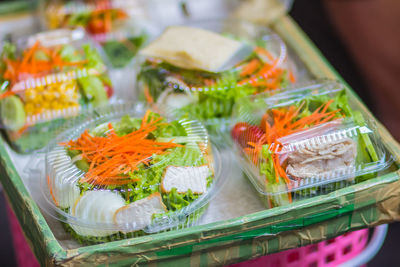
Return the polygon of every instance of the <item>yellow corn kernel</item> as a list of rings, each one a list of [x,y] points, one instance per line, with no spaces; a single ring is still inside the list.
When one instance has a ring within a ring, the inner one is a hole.
[[[28,89],[25,91],[25,95],[26,99],[33,99],[35,97],[36,93],[34,89],[29,88],[30,89]]]
[[[55,99],[55,95],[57,94],[56,92],[48,91],[46,92],[44,92],[43,96],[45,101],[53,101]]]
[[[34,103],[39,103],[43,102],[43,96],[40,94],[36,95],[36,97],[31,101]]]
[[[33,114],[33,113],[35,109],[34,105],[32,103],[28,103],[26,104],[25,105],[25,112],[29,114]]]
[[[44,101],[40,104],[43,104],[41,106],[45,109],[46,109],[50,108],[50,102],[46,101]]]

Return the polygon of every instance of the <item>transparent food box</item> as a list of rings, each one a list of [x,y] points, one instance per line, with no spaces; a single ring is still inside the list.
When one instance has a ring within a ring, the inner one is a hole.
[[[296,89],[284,90],[274,95],[262,94],[255,96],[241,99],[235,108],[235,122],[231,126],[231,135],[236,156],[247,176],[262,197],[268,207],[287,205],[293,201],[327,193],[337,189],[375,177],[379,171],[383,171],[390,166],[393,160],[382,144],[374,120],[356,109],[342,84],[335,82],[325,82],[310,85]]]
[[[41,7],[43,23],[45,27],[49,29],[66,28],[72,28],[83,27],[91,34],[107,33],[121,26],[127,20],[131,18],[146,18],[147,14],[146,1],[138,0],[110,0],[88,1],[84,1],[44,1]]]
[[[200,1],[196,0],[146,0],[151,3],[151,9],[150,16],[152,21],[156,21],[164,25],[171,25],[187,23],[191,20],[211,19],[220,18],[230,18],[247,20],[262,25],[266,25],[272,22],[284,14],[288,12],[292,4],[293,0],[270,0],[266,1],[262,0],[250,0],[246,1],[240,0],[204,0]]]
[[[106,0],[108,1],[70,1],[64,2],[51,1],[43,6],[43,10],[45,27],[50,29],[61,28],[72,28],[82,27],[90,34],[92,38],[102,46],[111,68],[117,68],[132,67],[133,60],[138,51],[149,37],[151,30],[147,29],[150,23],[147,17],[147,3],[138,0],[118,1]]]
[[[3,43],[0,59],[0,83],[1,87],[0,104],[0,114],[1,124],[4,129],[12,147],[19,152],[29,152],[43,147],[49,140],[49,135],[54,127],[63,123],[65,118],[77,115],[84,108],[88,108],[106,104],[112,99],[114,94],[112,85],[108,75],[106,66],[103,62],[101,50],[87,37],[82,29],[71,30],[64,29],[39,33],[22,39],[14,43]]]
[[[200,122],[186,119],[168,120],[149,110],[146,111],[133,104],[117,104],[97,109],[92,113],[75,118],[65,125],[65,129],[48,145],[46,153],[46,174],[41,181],[41,189],[44,201],[38,201],[44,211],[63,222],[68,231],[79,241],[85,243],[95,243],[150,234],[171,229],[178,229],[194,225],[207,208],[208,202],[222,186],[229,162],[223,161],[217,147],[209,141],[206,129]]]
[[[134,60],[140,48],[144,46],[152,34],[152,29],[146,29],[149,28],[140,23],[133,21],[124,23],[120,28],[107,33],[92,34],[92,38],[101,45],[107,58],[107,60],[111,68],[117,69],[124,68],[132,68],[134,64]]]
[[[284,87],[296,81],[296,70],[293,64],[288,60],[286,47],[280,37],[266,28],[244,21],[215,19],[216,20],[191,21],[183,26],[169,26],[161,35],[142,50],[143,61],[138,76],[138,87],[140,91],[140,99],[156,107],[161,111],[175,116],[184,114],[203,121],[213,119],[227,118],[231,115],[234,102],[241,97]]]

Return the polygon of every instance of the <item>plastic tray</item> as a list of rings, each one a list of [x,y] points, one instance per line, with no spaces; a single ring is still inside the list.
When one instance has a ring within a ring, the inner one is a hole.
[[[314,84],[301,88],[283,91],[275,95],[259,95],[243,99],[238,102],[235,111],[235,122],[231,129],[231,134],[238,160],[252,183],[270,207],[285,205],[297,200],[323,194],[375,177],[377,173],[389,167],[394,160],[386,151],[377,132],[377,128],[373,120],[366,115],[353,109],[351,99],[347,99],[347,91],[341,83],[331,82],[326,82],[321,84]],[[318,118],[311,114],[319,114]]]
[[[221,221],[215,222],[186,229],[108,243],[103,245],[85,246],[72,246],[69,237],[52,224],[53,220],[45,220],[46,214],[41,213],[23,183],[25,177],[17,172],[20,158],[15,159],[14,154],[8,150],[8,146],[4,142],[0,142],[0,153],[4,169],[0,178],[4,188],[32,249],[42,265],[100,265],[106,261],[111,265],[129,265],[136,264],[164,266],[217,265],[226,265],[312,243],[332,238],[345,232],[397,219],[399,202],[399,173],[396,166],[391,171],[376,178],[338,190],[330,194],[297,202],[285,207],[264,210],[256,213],[238,217],[221,217]],[[301,58],[314,77],[325,77],[340,78],[309,40],[289,17],[283,16],[274,25],[279,33]],[[399,146],[382,125],[377,124],[386,147],[396,156],[400,155]],[[368,112],[367,108],[360,102],[356,95],[352,93],[358,108]],[[207,212],[211,210],[213,204],[211,203]],[[238,173],[233,173],[236,180]],[[296,219],[300,215],[305,218]]]
[[[222,73],[211,74],[203,71],[189,71],[196,76],[202,75],[207,78],[205,82],[201,80],[189,83],[191,75],[182,78],[182,68],[168,67],[150,58],[146,58],[138,75],[138,80],[141,99],[156,107],[160,110],[174,116],[179,116],[186,114],[202,121],[215,118],[226,118],[230,116],[234,102],[242,96],[254,93],[258,91],[272,90],[287,86],[287,84],[295,81],[295,72],[294,65],[288,60],[286,46],[279,37],[267,28],[239,20],[227,20],[218,19],[190,22],[185,26],[195,27],[227,35],[239,39],[250,46],[258,45],[268,52],[260,52],[260,56],[266,62],[270,62],[269,67],[260,61],[258,67],[254,73],[239,77],[243,67],[236,67]],[[276,82],[270,82],[274,75]],[[171,102],[180,103],[179,105],[172,105]],[[263,65],[265,72],[260,72]]]
[[[17,60],[13,64],[22,64],[22,51],[34,51],[36,57],[40,56],[47,58],[52,55],[55,68],[49,69],[37,70],[33,73],[25,73],[13,70],[13,77],[6,77],[1,86],[2,92],[1,98],[2,113],[1,117],[2,125],[13,148],[20,152],[29,152],[43,147],[48,141],[50,136],[45,133],[52,133],[52,128],[63,123],[64,118],[77,115],[82,109],[105,104],[114,98],[113,88],[109,79],[106,66],[103,62],[101,49],[88,38],[83,30],[59,30],[44,32],[24,38],[19,39],[15,44]],[[46,64],[41,58],[36,60],[40,60],[36,68]],[[63,68],[59,68],[60,60],[73,63],[65,63]],[[71,57],[79,56],[79,60],[75,59],[66,59],[64,55]],[[35,68],[32,62],[25,64],[31,68]]]
[[[120,104],[98,109],[93,113],[79,117],[66,124],[66,130],[48,145],[46,156],[46,174],[41,181],[41,185],[44,201],[39,201],[43,209],[52,216],[65,223],[66,227],[79,241],[91,243],[102,242],[154,233],[170,229],[178,229],[194,225],[204,212],[210,199],[215,193],[217,189],[221,188],[227,166],[223,166],[218,148],[210,143],[205,128],[199,122],[183,119],[168,123],[188,136],[161,137],[168,133],[166,129],[158,133],[153,129],[151,133],[160,142],[176,142],[175,146],[182,145],[186,148],[174,147],[168,150],[165,157],[156,156],[157,152],[148,158],[143,158],[144,162],[136,172],[128,157],[136,156],[130,152],[125,153],[129,163],[117,173],[127,173],[134,178],[123,186],[114,185],[115,181],[106,174],[88,176],[92,169],[84,171],[75,161],[82,161],[82,156],[72,156],[68,154],[65,145],[59,143],[77,139],[87,128],[91,134],[100,131],[110,134],[109,122],[113,123],[115,132],[119,135],[125,124],[121,123],[115,123],[127,114],[134,118],[142,118],[144,113],[136,104]],[[166,123],[164,120],[161,124],[154,124],[157,129]],[[175,157],[171,164],[168,157]],[[187,185],[187,178],[193,178]],[[149,119],[149,124],[156,123]],[[146,211],[149,205],[153,208]],[[145,219],[134,219],[138,216]],[[110,156],[109,161],[115,160]],[[134,146],[141,146],[140,142]],[[156,216],[152,213],[161,213]],[[124,133],[132,132],[131,129]],[[185,181],[180,180],[183,176]],[[71,148],[70,143],[67,147]],[[113,185],[104,185],[108,183]]]

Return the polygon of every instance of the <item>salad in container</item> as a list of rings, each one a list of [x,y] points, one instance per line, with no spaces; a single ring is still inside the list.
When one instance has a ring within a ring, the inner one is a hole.
[[[212,123],[216,119],[225,119],[230,117],[234,103],[239,98],[285,87],[295,82],[295,70],[287,59],[286,47],[280,38],[265,28],[246,22],[238,20],[209,20],[189,23],[188,26],[169,26],[163,33],[140,52],[144,59],[138,78],[139,86],[143,100],[162,111],[167,111],[176,115],[184,114],[202,120],[207,124]]]
[[[81,243],[98,243],[125,238],[145,235],[171,229],[178,229],[193,225],[205,211],[209,200],[221,186],[224,177],[221,160],[218,149],[210,143],[206,130],[201,123],[184,118],[175,120],[169,120],[150,110],[144,112],[129,104],[119,104],[98,109],[94,112],[77,118],[69,123],[61,134],[48,145],[46,156],[46,174],[41,183],[42,192],[45,200],[42,208],[51,215],[62,221],[68,231]]]
[[[59,30],[40,33],[16,43],[4,43],[0,57],[0,117],[1,123],[13,148],[20,152],[29,152],[43,147],[49,140],[49,133],[67,118],[78,114],[83,107],[95,107],[108,103],[113,94],[112,85],[108,77],[105,65],[95,45],[89,42],[83,30],[77,30]]]
[[[144,1],[134,0],[129,0],[125,1],[117,0],[104,0],[100,1],[72,1],[62,2],[58,1],[49,2],[44,8],[45,25],[50,29],[63,28],[73,28],[82,27],[102,46],[112,68],[122,68],[128,66],[139,50],[144,44],[148,37],[148,33],[143,23],[146,19],[146,7]]]
[[[125,68],[129,67],[133,67],[133,63],[136,56],[140,48],[142,48],[147,41],[149,37],[149,32],[143,27],[136,23],[127,23],[119,29],[115,30],[111,32],[98,34],[93,34],[92,37],[95,41],[101,45],[108,60],[110,67],[117,69]]]
[[[231,137],[234,142],[235,151],[237,158],[246,174],[262,197],[268,207],[273,207],[287,205],[293,201],[323,194],[376,177],[378,172],[383,171],[391,165],[392,157],[385,149],[379,138],[373,120],[358,110],[347,95],[347,91],[342,84],[334,82],[319,83],[300,88],[281,92],[267,99],[263,94],[240,100],[235,108],[235,122],[231,128]]]

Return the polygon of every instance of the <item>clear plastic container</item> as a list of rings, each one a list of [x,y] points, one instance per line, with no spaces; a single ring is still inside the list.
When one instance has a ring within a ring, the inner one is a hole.
[[[18,40],[15,44],[7,43],[3,45],[3,50],[0,60],[5,66],[0,73],[1,89],[0,112],[1,125],[7,133],[7,137],[14,149],[20,152],[29,152],[43,147],[48,141],[53,128],[59,126],[66,118],[77,115],[82,109],[107,104],[113,96],[113,88],[108,76],[107,69],[103,62],[101,49],[91,42],[82,29],[71,30],[67,29],[44,32]]]
[[[50,1],[42,7],[45,28],[55,29],[56,28],[73,28],[82,27],[90,34],[92,38],[102,46],[107,57],[110,68],[114,68],[118,69],[128,67],[132,67],[134,58],[138,51],[149,37],[152,31],[150,22],[147,17],[148,4],[140,0],[117,1],[107,0],[105,1],[69,1],[65,2],[55,1]]]
[[[110,32],[124,24],[125,21],[134,18],[147,18],[147,12],[146,1],[138,0],[111,0],[89,1],[43,1],[41,8],[42,16],[42,25],[48,29],[67,28],[72,28],[83,27],[91,34],[97,34]]]
[[[209,141],[206,129],[197,121],[185,119],[169,121],[165,119],[159,120],[159,115],[146,111],[134,104],[119,104],[97,109],[92,113],[78,117],[64,126],[65,130],[47,146],[46,159],[46,174],[41,180],[41,188],[44,201],[38,201],[44,211],[61,221],[77,240],[86,243],[94,243],[144,235],[171,229],[178,229],[194,225],[207,208],[208,202],[222,185],[229,167],[221,156],[217,147]]]
[[[292,201],[323,194],[375,177],[379,171],[383,171],[391,165],[393,160],[382,144],[373,119],[358,111],[342,84],[334,82],[324,82],[290,90],[286,90],[274,95],[258,95],[240,100],[235,108],[235,122],[231,126],[231,135],[234,145],[236,156],[247,176],[262,197],[268,207],[282,206],[291,203]]]
[[[290,8],[292,4],[293,0],[251,0],[249,1],[235,0],[158,0],[146,0],[151,3],[152,9],[149,15],[152,21],[156,21],[161,24],[168,25],[182,24],[194,20],[212,19],[232,17],[236,19],[241,19],[253,22],[258,24],[265,25],[272,22],[280,16],[285,14]]]
[[[125,24],[118,29],[107,33],[92,34],[92,38],[101,45],[107,58],[110,67],[114,69],[128,68],[132,68],[134,64],[134,60],[139,50],[147,41],[150,38],[151,34],[145,27],[134,21],[126,22]]]
[[[224,35],[228,38],[235,39],[254,50],[248,57],[235,66],[225,71],[216,73],[198,70],[190,70],[177,67],[159,60],[155,57],[151,58],[145,58],[138,76],[138,86],[142,100],[147,102],[161,111],[174,116],[180,116],[184,114],[203,121],[217,118],[228,118],[231,114],[233,105],[237,99],[246,95],[254,94],[265,91],[275,90],[295,82],[296,70],[287,57],[287,49],[280,37],[266,28],[251,23],[238,20],[229,20],[219,19],[215,20],[193,21],[184,26],[200,28]]]

